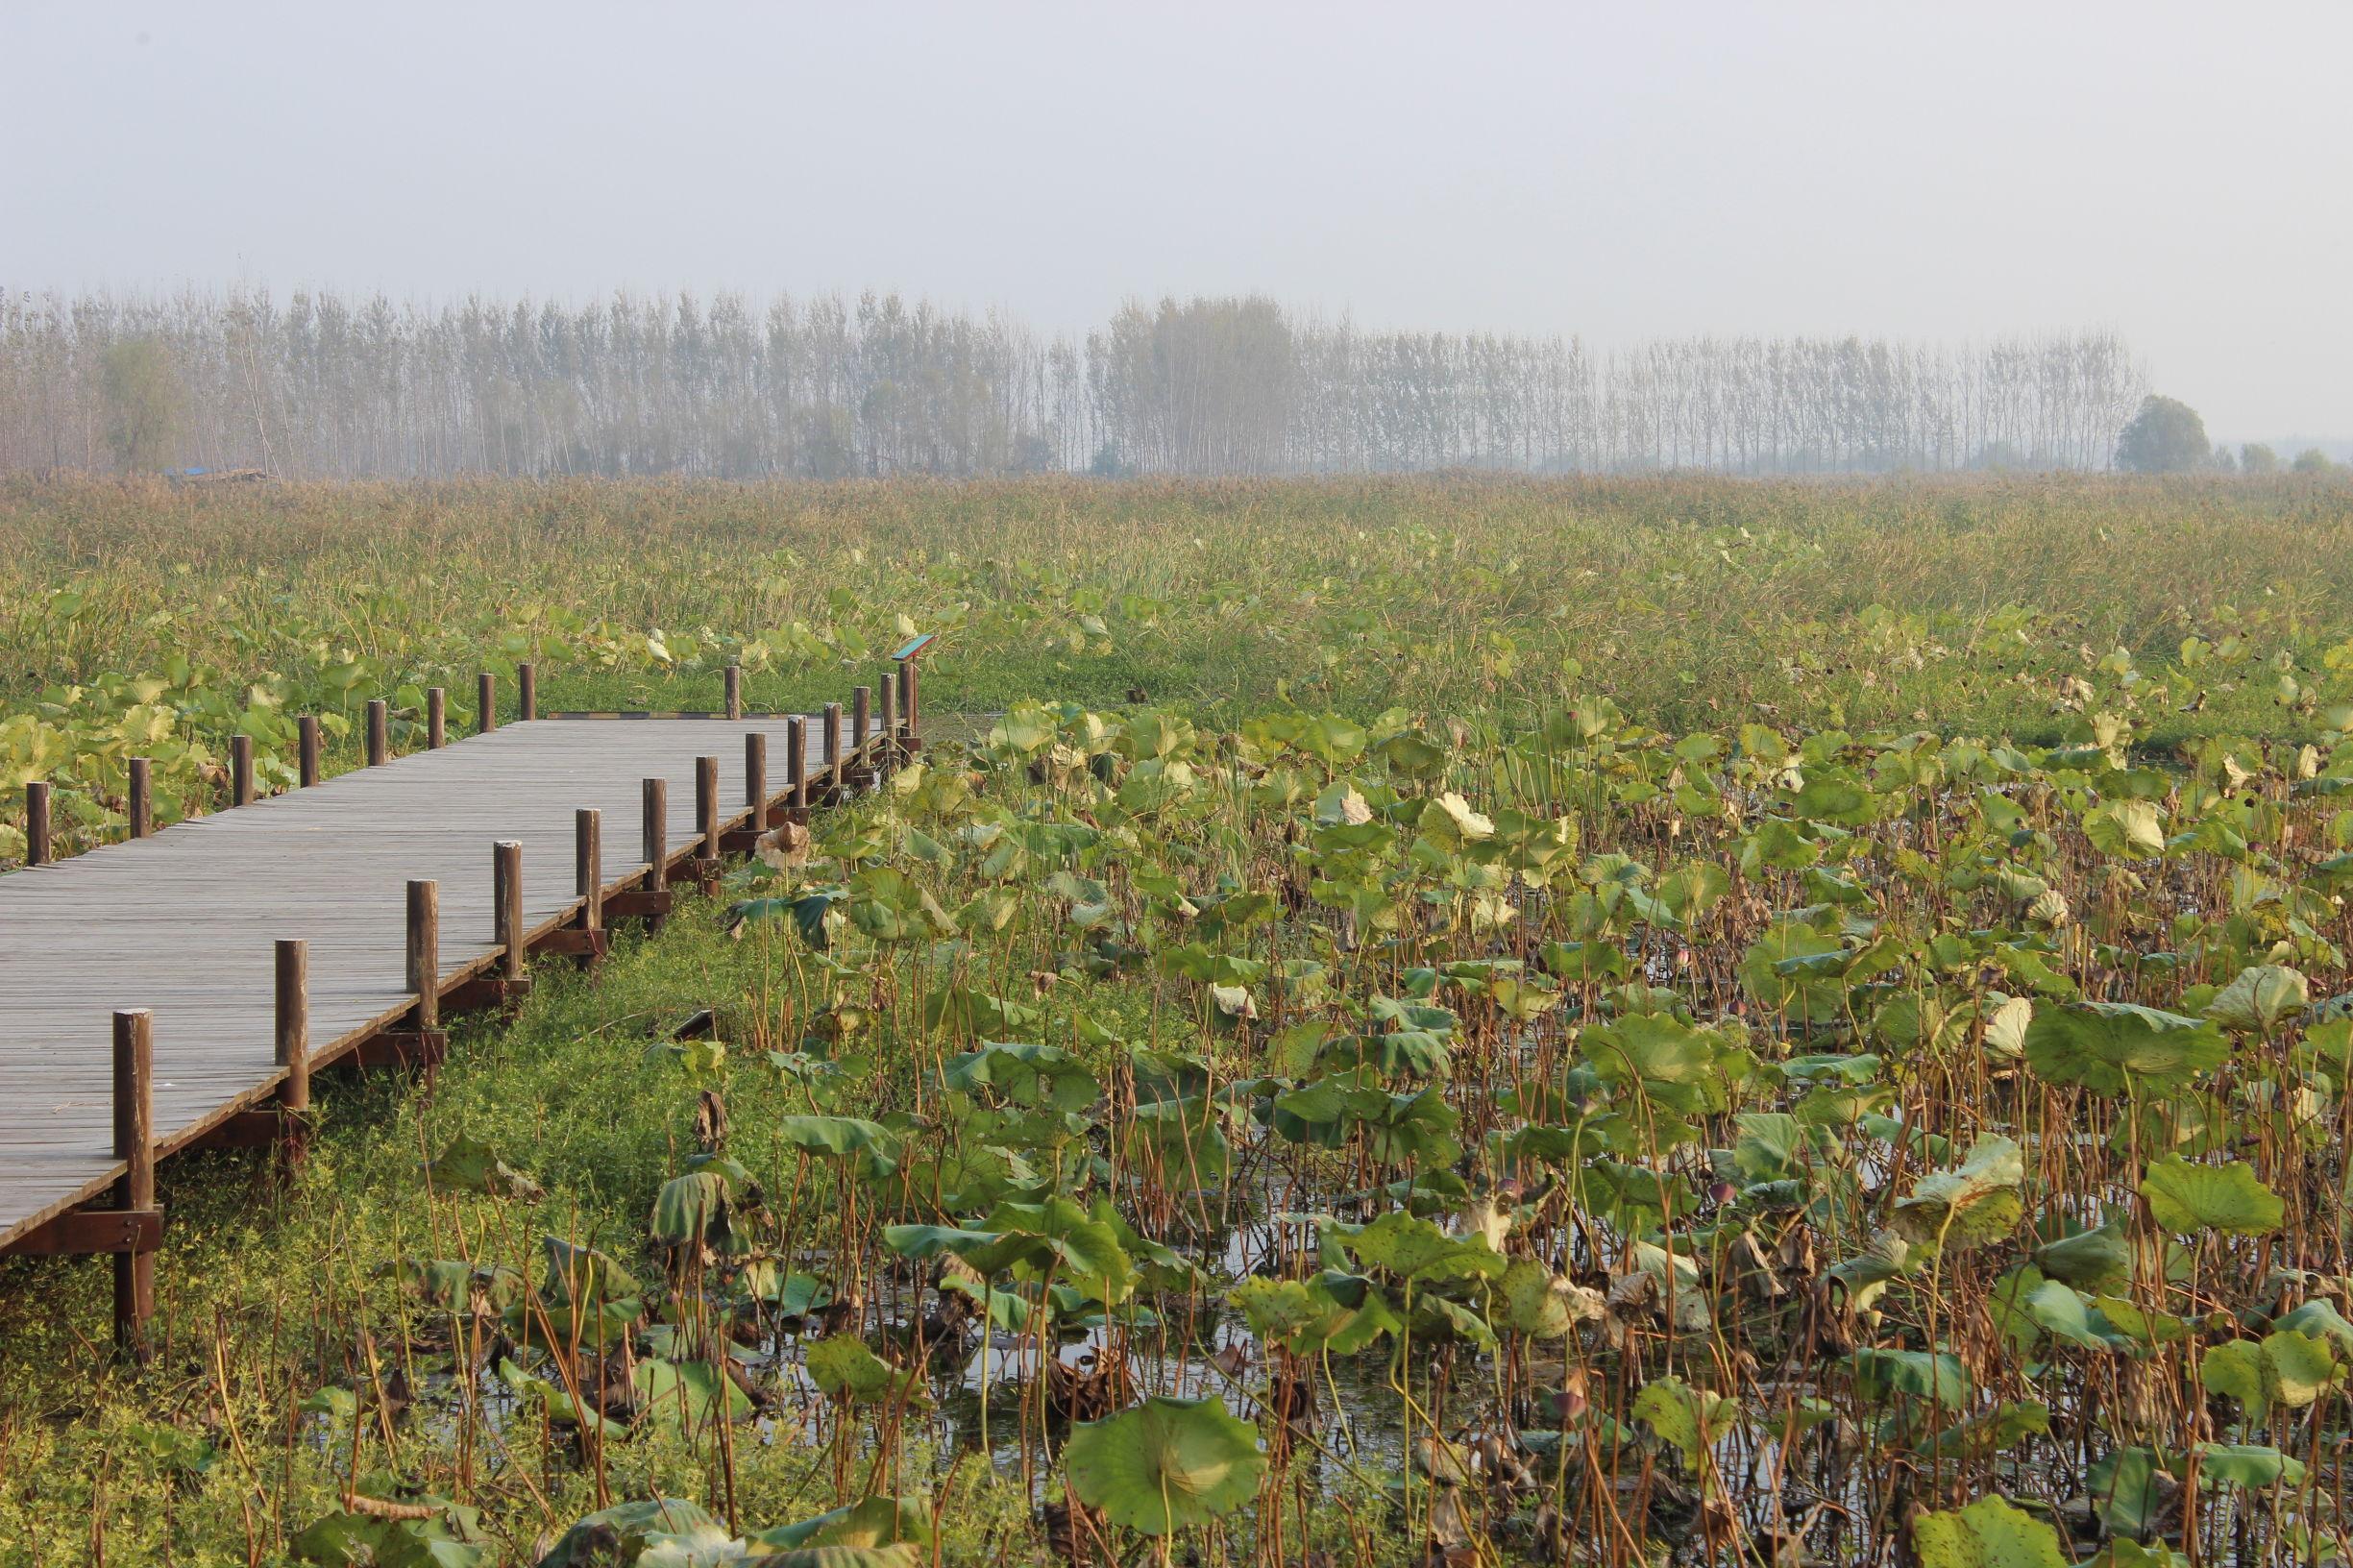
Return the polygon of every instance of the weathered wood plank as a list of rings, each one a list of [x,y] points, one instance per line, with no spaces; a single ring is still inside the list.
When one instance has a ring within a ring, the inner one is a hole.
[[[104,1191],[125,1169],[112,1153],[110,1012],[145,1008],[154,1015],[154,1136],[166,1155],[268,1102],[286,1074],[277,1058],[275,943],[289,937],[306,942],[307,1028],[314,1065],[337,1060],[361,1040],[414,1018],[416,1000],[406,985],[405,884],[438,882],[440,993],[503,971],[489,847],[501,840],[521,845],[520,924],[534,946],[579,920],[576,812],[592,808],[613,822],[640,823],[649,779],[663,779],[664,832],[650,837],[679,869],[701,847],[695,803],[696,759],[788,743],[794,719],[757,716],[610,724],[546,720],[517,723],[61,861],[0,875],[0,1245]],[[610,912],[652,912],[640,832],[619,832],[603,843],[596,891]],[[732,830],[752,818],[745,778],[718,780],[720,826]],[[785,781],[772,780],[764,808],[785,802]]]

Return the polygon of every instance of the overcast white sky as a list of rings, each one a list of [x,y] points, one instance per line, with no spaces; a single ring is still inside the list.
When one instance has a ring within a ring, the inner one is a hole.
[[[0,0],[0,287],[305,284],[415,295],[891,288],[1081,330],[1132,295],[1255,290],[1378,326],[1572,331],[1601,345],[1692,332],[1864,332],[1941,339],[2112,325],[2222,438],[2353,434],[2353,10],[2344,0],[2212,5],[2082,0],[1536,6],[878,4],[597,6],[579,0],[370,6]]]

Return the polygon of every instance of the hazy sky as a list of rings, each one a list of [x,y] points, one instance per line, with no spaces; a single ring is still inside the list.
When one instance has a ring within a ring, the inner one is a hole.
[[[261,282],[418,295],[891,288],[1081,330],[1132,295],[1255,290],[1378,326],[1574,331],[1600,345],[1695,332],[1863,332],[1942,339],[2112,325],[2226,438],[2353,430],[2353,4],[1802,3],[1553,6],[829,4],[598,6],[577,1],[377,6],[0,0],[0,287]]]

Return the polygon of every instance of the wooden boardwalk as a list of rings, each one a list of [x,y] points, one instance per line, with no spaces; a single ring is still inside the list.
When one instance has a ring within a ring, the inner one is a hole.
[[[455,995],[506,958],[494,934],[493,843],[521,844],[523,925],[531,945],[557,941],[584,917],[576,881],[576,810],[601,812],[600,895],[626,901],[649,882],[644,781],[665,779],[664,875],[702,855],[697,759],[719,758],[714,813],[722,832],[750,825],[748,751],[766,746],[761,821],[790,804],[790,730],[805,723],[807,796],[820,797],[897,737],[844,734],[842,768],[826,768],[819,722],[775,716],[598,723],[553,718],[516,723],[52,864],[0,875],[0,1251],[105,1193],[127,1167],[115,1155],[112,1013],[121,1008],[153,1012],[153,1141],[159,1158],[198,1143],[271,1099],[286,1073],[274,1057],[274,942],[294,937],[306,941],[309,1066],[325,1066],[414,1020],[418,999],[406,981],[406,884],[420,878],[438,883],[438,996]]]

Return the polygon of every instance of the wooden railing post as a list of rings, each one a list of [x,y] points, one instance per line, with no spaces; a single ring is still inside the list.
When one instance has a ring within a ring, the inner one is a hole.
[[[444,688],[437,686],[427,689],[428,748],[438,749],[447,745],[446,726],[446,693]]]
[[[871,719],[871,689],[864,684],[853,687],[850,727],[850,749],[860,760],[855,773],[861,784],[872,776],[867,751]]]
[[[658,891],[667,888],[668,863],[667,839],[667,779],[660,777],[648,777],[642,781],[642,851],[649,868],[645,884],[649,889]]]
[[[366,703],[366,759],[368,767],[380,766],[389,760],[388,705],[385,699],[374,698]]]
[[[887,670],[880,686],[880,730],[882,742],[881,754],[887,766],[895,756],[898,748],[897,684],[895,670]]]
[[[523,846],[519,841],[498,841],[494,843],[493,865],[494,943],[501,951],[501,977],[509,983],[523,980],[527,972],[527,941],[523,910],[522,865]]]
[[[916,663],[912,658],[901,662],[897,670],[899,719],[903,734],[902,750],[912,751],[919,745],[918,713],[919,699]]]
[[[658,930],[665,922],[668,905],[667,781],[661,777],[647,777],[641,784],[642,815],[641,834],[643,857],[647,864],[643,889],[648,909],[645,917],[650,928]]]
[[[646,779],[637,789],[643,820],[637,827],[645,856],[645,880],[613,895],[616,906],[607,906],[604,915],[624,914],[644,919],[648,930],[659,930],[671,912],[671,786],[668,779]]]
[[[286,1112],[302,1112],[309,1107],[307,985],[306,941],[300,939],[278,939],[274,945],[275,968],[274,1020],[275,1060],[286,1075],[277,1090],[277,1103]]]
[[[303,1151],[303,1132],[291,1119],[307,1111],[310,1103],[309,1071],[306,943],[301,939],[279,939],[275,943],[274,1045],[276,1063],[284,1074],[274,1095],[282,1120],[277,1144],[280,1172],[287,1172],[300,1163]]]
[[[744,705],[742,692],[742,671],[739,664],[730,663],[723,670],[724,712],[729,721],[741,721],[744,717]]]
[[[133,758],[128,760],[127,810],[129,838],[135,840],[145,839],[152,833],[152,772],[150,759]]]
[[[153,1015],[144,1009],[116,1011],[113,1015],[113,1157],[124,1162],[127,1169],[113,1184],[113,1207],[123,1211],[153,1211],[156,1200],[153,1122]],[[154,1310],[153,1254],[140,1249],[114,1254],[113,1335],[118,1355],[142,1364],[150,1358],[146,1330]]]
[[[719,802],[719,759],[715,756],[702,756],[696,759],[697,828],[700,842],[698,855],[715,869],[721,854],[721,816]]]
[[[843,708],[840,702],[829,702],[823,705],[822,720],[823,760],[827,772],[826,780],[829,794],[839,794],[842,783],[841,773],[843,761]]]
[[[601,810],[585,807],[576,810],[576,894],[581,902],[579,925],[582,930],[593,932],[602,929],[602,887],[601,862]]]
[[[298,774],[301,788],[314,787],[320,782],[322,770],[322,749],[320,722],[316,716],[306,714],[298,718]]]
[[[748,813],[748,826],[754,836],[766,831],[768,825],[767,751],[767,736],[763,731],[753,730],[745,735],[745,791]]]
[[[487,734],[498,727],[497,706],[497,684],[494,673],[484,671],[478,674],[478,704],[477,734]]]
[[[52,856],[51,832],[51,784],[45,780],[33,780],[26,785],[26,865],[41,867],[50,863]]]
[[[529,661],[517,664],[517,676],[520,719],[527,722],[537,719],[535,665]]]
[[[439,1021],[438,910],[437,882],[430,879],[410,879],[406,884],[406,984],[415,998],[415,1028],[422,1034],[437,1029]]]
[[[255,796],[253,743],[249,735],[239,733],[232,736],[230,743],[231,802],[233,808],[251,804]]]
[[[790,808],[797,821],[804,821],[808,803],[807,723],[804,717],[797,715],[789,719],[787,752],[788,761],[787,775]]]

